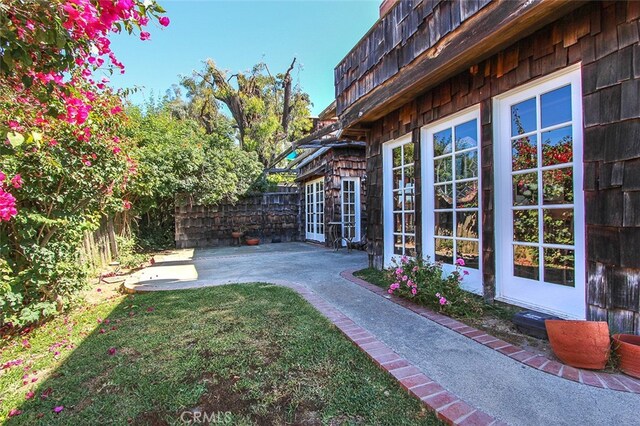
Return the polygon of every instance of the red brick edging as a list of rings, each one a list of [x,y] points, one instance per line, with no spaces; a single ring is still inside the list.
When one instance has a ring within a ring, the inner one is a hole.
[[[620,374],[613,374],[580,369],[569,366],[541,355],[532,353],[463,323],[395,295],[389,295],[386,290],[353,275],[354,270],[347,270],[340,273],[343,278],[373,292],[426,318],[515,360],[535,369],[572,381],[595,387],[631,393],[640,394],[640,380]]]
[[[497,426],[506,424],[471,406],[421,372],[421,370],[396,353],[392,349],[331,305],[306,287],[296,284],[279,282],[281,284],[293,289],[333,323],[342,333],[373,360],[380,368],[393,376],[405,390],[418,399],[429,409],[435,412],[438,418],[450,425],[469,426],[491,425]]]

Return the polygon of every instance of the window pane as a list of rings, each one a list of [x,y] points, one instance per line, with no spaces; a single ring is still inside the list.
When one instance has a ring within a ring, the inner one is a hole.
[[[394,211],[398,211],[402,209],[402,200],[401,195],[399,191],[394,191],[393,194],[393,207]]]
[[[437,157],[452,152],[452,132],[451,128],[440,131],[440,132],[433,134],[434,157]]]
[[[414,146],[413,142],[410,142],[404,145],[403,144],[404,156],[404,164],[410,164],[414,163]]]
[[[471,208],[478,207],[478,183],[477,179],[472,181],[462,182],[456,184],[456,208]]]
[[[405,193],[404,200],[404,209],[407,210],[413,211],[415,208],[414,204],[415,196],[411,193]]]
[[[574,244],[574,213],[572,209],[543,209],[543,216],[544,221],[543,226],[543,237],[545,243],[555,244],[572,245]]]
[[[539,234],[538,209],[529,209],[525,210],[513,210],[513,229],[514,233],[513,237],[514,241],[523,242],[538,242]]]
[[[403,232],[402,217],[402,213],[394,213],[393,218],[394,216],[394,226],[393,228],[394,232],[400,233]]]
[[[456,179],[464,179],[468,178],[477,177],[478,171],[478,158],[477,151],[475,150],[459,154],[456,154]]]
[[[468,122],[459,125],[455,127],[456,144],[455,148],[457,152],[464,149],[471,148],[477,146],[477,122],[475,119]]]
[[[546,282],[558,284],[572,287],[575,286],[574,273],[574,250],[544,248],[544,279]]]
[[[571,121],[572,117],[571,104],[571,86],[568,85],[542,95],[541,96],[541,122],[542,128],[548,127],[553,125]]]
[[[452,184],[446,184],[444,185],[436,185],[434,188],[434,195],[435,201],[434,203],[435,209],[445,209],[452,208],[453,198]]]
[[[478,238],[478,211],[472,211],[468,212],[456,212],[456,236],[466,238]]]
[[[538,204],[538,192],[537,173],[527,173],[523,174],[513,175],[513,206],[534,205]]]
[[[452,159],[449,155],[449,157],[442,158],[434,161],[434,180],[436,183],[441,182],[448,182],[452,181]]]
[[[403,242],[402,235],[394,235],[394,254],[399,255],[403,255]]]
[[[511,106],[511,136],[527,133],[536,130],[537,126],[536,113],[536,99],[533,98]]]
[[[414,213],[406,213],[404,217],[405,217],[405,228],[404,232],[407,233],[415,233],[415,217]]]
[[[514,276],[535,280],[539,280],[539,249],[536,247],[523,246],[519,245],[514,245]]]
[[[446,236],[453,236],[453,212],[434,212],[435,222],[435,235]]]
[[[402,179],[402,168],[393,170],[393,177],[392,188],[395,190],[400,188],[401,187]]]
[[[537,167],[537,135],[532,135],[526,137],[517,139],[512,141],[512,171],[532,169]]]
[[[413,166],[409,166],[404,168],[404,187],[406,192],[408,190],[412,192],[413,190],[415,179],[415,173],[414,168]]]
[[[402,148],[400,145],[399,147],[393,148],[392,151],[393,163],[393,167],[398,167],[402,165]]]
[[[543,166],[547,166],[572,162],[573,158],[572,135],[572,126],[568,126],[551,131],[543,132],[542,135],[542,144]]]
[[[447,239],[435,238],[435,261],[438,261],[449,264],[453,264],[453,240]]]
[[[471,241],[457,240],[457,252],[458,250],[457,258],[461,258],[464,260],[466,268],[479,269],[479,245],[478,241]]]
[[[543,200],[544,204],[569,204],[573,203],[573,170],[570,166],[569,168],[556,169],[543,171]]]
[[[405,252],[404,254],[411,257],[415,257],[416,253],[415,238],[414,236],[405,236],[405,245],[404,243]]]

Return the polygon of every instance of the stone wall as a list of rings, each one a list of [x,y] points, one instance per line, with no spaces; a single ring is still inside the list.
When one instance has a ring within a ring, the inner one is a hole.
[[[294,187],[282,187],[276,192],[254,195],[245,197],[235,203],[227,203],[206,206],[198,204],[188,197],[181,196],[176,203],[175,217],[176,241],[176,248],[208,247],[215,246],[227,246],[232,244],[231,232],[235,230],[242,230],[248,235],[260,238],[262,243],[269,243],[275,240],[283,242],[297,241],[301,240],[300,212],[299,206],[300,202],[298,189]]]

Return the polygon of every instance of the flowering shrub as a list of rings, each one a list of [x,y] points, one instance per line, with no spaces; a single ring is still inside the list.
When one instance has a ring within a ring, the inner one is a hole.
[[[154,16],[163,27],[169,24],[168,18],[160,21],[163,9],[152,0],[68,0],[34,1],[9,0],[0,3],[0,150],[0,310],[0,328],[9,324],[22,325],[37,321],[65,308],[84,284],[86,271],[79,261],[78,250],[84,232],[95,228],[101,216],[126,208],[128,202],[125,198],[127,185],[137,174],[137,165],[131,157],[132,143],[122,136],[122,128],[126,118],[123,112],[121,93],[111,91],[106,74],[125,70],[110,49],[109,33],[140,31],[140,39],[150,38],[142,30]]]
[[[391,268],[387,270],[387,275],[391,282],[388,293],[412,299],[421,304],[433,307],[437,310],[454,316],[463,317],[482,313],[482,303],[471,294],[461,288],[460,283],[466,274],[461,267],[465,265],[463,259],[458,259],[456,263],[456,269],[448,275],[444,274],[441,263],[425,261],[419,258],[409,258],[405,256]]]

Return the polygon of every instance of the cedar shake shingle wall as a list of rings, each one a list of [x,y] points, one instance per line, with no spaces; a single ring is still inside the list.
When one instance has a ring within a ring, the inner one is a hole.
[[[349,147],[350,148],[333,148],[301,168],[299,174],[303,175],[307,172],[315,169],[324,164],[325,168],[324,176],[325,200],[325,233],[327,228],[326,224],[333,221],[341,221],[341,177],[361,177],[361,229],[364,233],[367,224],[366,197],[366,188],[362,181],[366,173],[365,148]],[[321,176],[313,176],[300,183],[300,206],[302,226],[302,238],[305,238],[306,220],[305,184]],[[326,240],[325,245],[329,246],[330,242]]]
[[[225,203],[207,206],[197,204],[184,197],[180,197],[176,200],[175,215],[175,221],[176,227],[175,236],[177,248],[184,248],[218,246],[224,246],[232,244],[231,231],[243,229],[246,235],[260,237],[262,243],[270,243],[275,237],[283,242],[300,241],[299,194],[296,187],[288,188],[279,188],[280,192],[269,193],[254,195],[242,198],[235,203]]]
[[[613,331],[640,332],[640,16],[640,2],[591,2],[489,58],[471,67],[468,71],[455,76],[372,124],[367,148],[368,204],[369,211],[368,248],[376,266],[381,267],[383,260],[382,144],[411,132],[415,143],[419,142],[419,128],[468,107],[479,104],[481,112],[481,146],[483,265],[485,296],[490,300],[495,293],[494,221],[492,97],[575,63],[582,62],[584,141],[584,179],[586,222],[586,254],[588,319],[608,319]],[[416,171],[416,186],[421,193],[419,164]],[[418,225],[418,243],[422,239]]]

